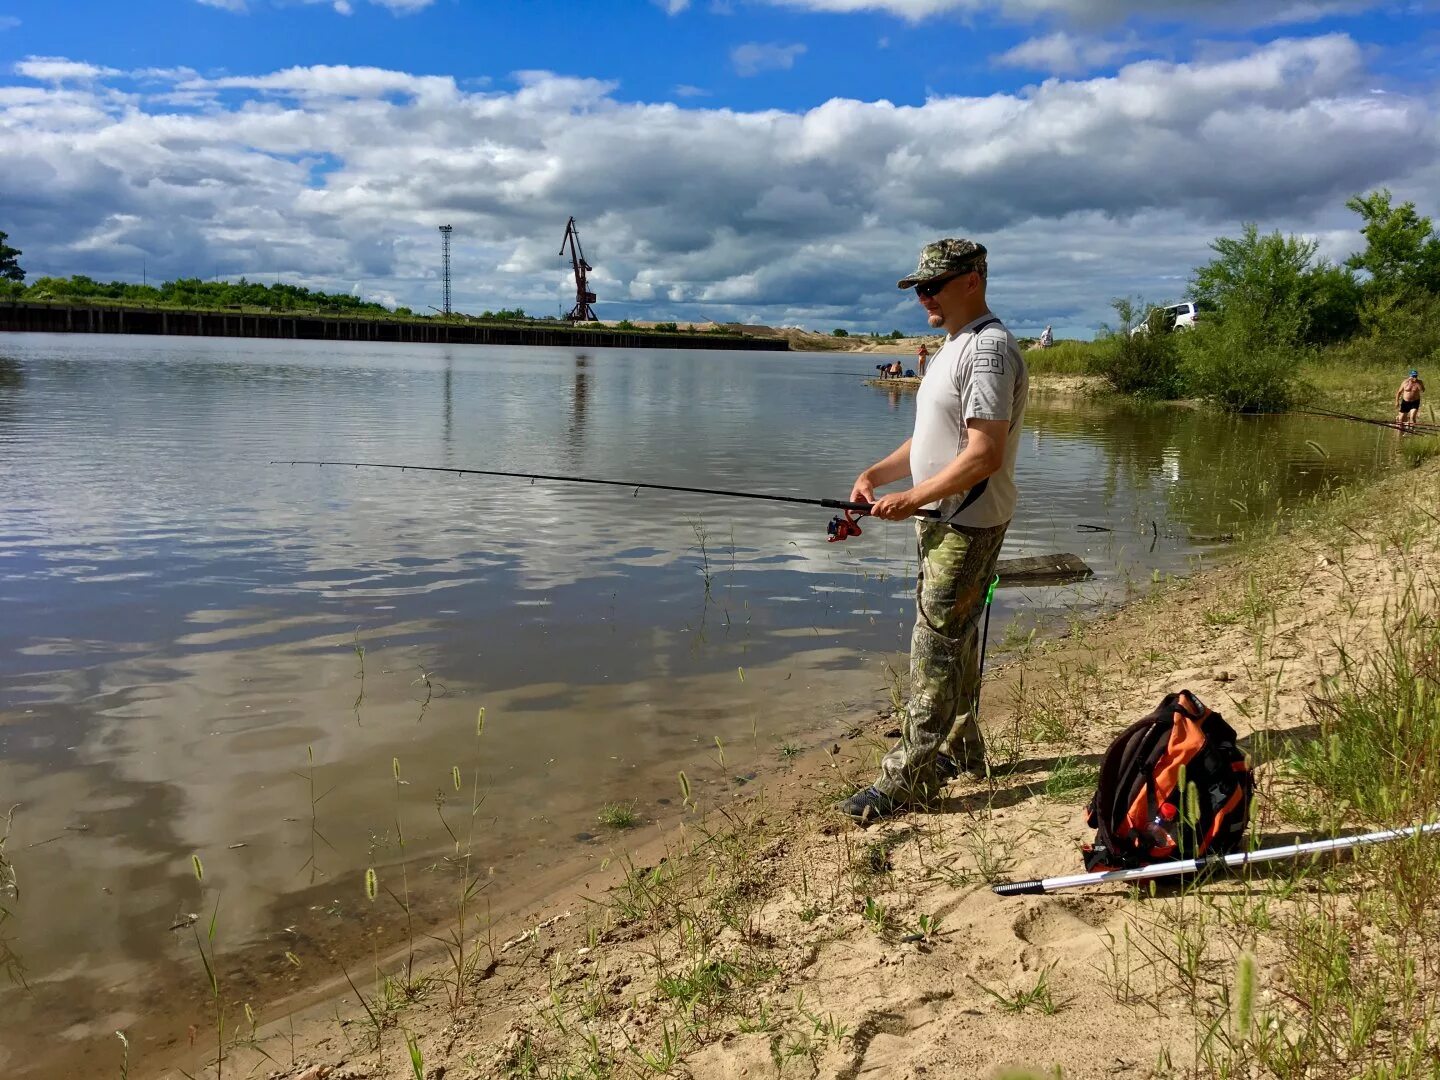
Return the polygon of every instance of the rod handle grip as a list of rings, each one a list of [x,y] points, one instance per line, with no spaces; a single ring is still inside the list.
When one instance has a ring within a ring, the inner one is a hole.
[[[1044,894],[1046,890],[1043,881],[1038,880],[1020,882],[1006,883],[993,886],[993,892],[998,895],[1005,896]]]
[[[822,499],[819,504],[825,508],[846,510],[857,513],[867,514],[874,504],[861,502],[853,502],[841,500]],[[921,518],[934,519],[940,519],[940,511],[935,509],[921,509],[912,516]]]

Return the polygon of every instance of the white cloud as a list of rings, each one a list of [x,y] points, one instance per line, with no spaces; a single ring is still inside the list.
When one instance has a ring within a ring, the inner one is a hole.
[[[733,68],[741,77],[751,77],[766,71],[792,69],[797,58],[806,52],[806,46],[802,44],[781,45],[770,43],[751,42],[742,44],[732,49],[730,55]]]
[[[421,11],[431,6],[436,0],[368,0],[372,4],[385,8],[396,15],[410,14]],[[197,0],[199,4],[237,13],[245,13],[249,11],[248,0]],[[348,16],[354,13],[354,3],[350,0],[299,0],[303,4],[329,4],[337,14]]]
[[[1046,18],[1078,25],[1095,25],[1118,22],[1136,15],[1160,22],[1197,17],[1224,23],[1253,26],[1308,22],[1334,14],[1361,11],[1383,5],[1388,0],[1182,0],[1157,4],[1154,0],[761,0],[772,5],[822,13],[884,12],[915,23],[945,13],[975,14],[991,13],[1022,21]]]
[[[177,88],[183,91],[254,90],[295,97],[320,96],[375,98],[391,94],[408,94],[433,100],[457,98],[459,92],[453,79],[447,76],[417,76],[378,68],[318,65],[310,67],[292,68],[259,77],[242,76],[208,79],[193,77],[177,82]]]
[[[691,6],[691,0],[652,0],[656,5],[660,7],[668,14],[672,16],[686,11]]]
[[[995,58],[995,64],[1061,75],[1075,75],[1110,66],[1120,59],[1145,51],[1148,47],[1134,32],[1122,40],[1109,40],[1074,35],[1061,31],[1052,34],[1027,40]]]
[[[72,61],[65,58],[30,56],[14,65],[14,72],[27,78],[45,82],[90,81],[123,74],[116,69]]]
[[[686,84],[680,84],[674,87],[673,92],[677,97],[684,98],[696,98],[710,96],[712,92],[697,86]]]
[[[0,15],[0,32],[12,29],[19,27],[22,23],[20,19],[16,17],[7,15]]]
[[[509,90],[459,88],[452,79],[370,68],[312,67],[211,80],[180,71],[158,87],[115,75],[0,87],[0,204],[31,272],[129,276],[143,253],[153,276],[209,272],[271,276],[342,290],[357,282],[420,310],[436,302],[437,223],[456,226],[457,301],[463,310],[517,306],[546,313],[573,288],[556,253],[566,217],[577,215],[604,316],[864,326],[918,326],[912,300],[893,287],[923,241],[942,235],[975,235],[991,246],[994,303],[1018,324],[1092,325],[1107,317],[1110,296],[1135,292],[1170,297],[1216,235],[1234,233],[1242,221],[1331,237],[1355,234],[1345,198],[1383,183],[1433,213],[1440,172],[1437,88],[1375,95],[1362,46],[1340,34],[1184,63],[1138,61],[1105,78],[1053,79],[1015,93],[932,99],[919,106],[837,99],[804,111],[745,111],[619,101],[613,83],[525,72]],[[173,93],[208,101],[203,110],[166,104]],[[102,71],[65,59],[33,62]]]

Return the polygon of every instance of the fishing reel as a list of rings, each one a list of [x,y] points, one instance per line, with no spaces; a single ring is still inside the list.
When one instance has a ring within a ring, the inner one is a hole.
[[[857,518],[853,511],[845,510],[843,517],[839,515],[832,518],[827,527],[827,542],[831,543],[843,541],[851,537],[857,537],[863,534]]]

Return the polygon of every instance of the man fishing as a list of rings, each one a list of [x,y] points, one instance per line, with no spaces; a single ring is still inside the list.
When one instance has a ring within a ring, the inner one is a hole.
[[[970,240],[946,238],[924,246],[916,271],[897,283],[902,290],[913,287],[932,327],[945,329],[948,338],[931,359],[917,398],[913,437],[857,477],[850,500],[875,503],[869,513],[884,520],[903,520],[922,508],[939,508],[941,518],[916,521],[920,566],[911,654],[911,683],[901,741],[884,759],[875,784],[838,804],[839,811],[863,824],[930,801],[944,782],[962,771],[985,775],[984,741],[975,718],[980,686],[978,627],[988,588],[1017,498],[1014,473],[1028,388],[1027,370],[1015,339],[987,306],[987,248]],[[875,500],[875,489],[910,476],[913,487]]]
[[[1402,428],[1413,428],[1417,419],[1422,398],[1425,388],[1423,381],[1419,378],[1417,370],[1411,369],[1396,391],[1397,424]]]

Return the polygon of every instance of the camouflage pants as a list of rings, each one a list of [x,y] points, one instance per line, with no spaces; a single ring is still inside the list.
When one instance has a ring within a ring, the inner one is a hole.
[[[980,690],[979,627],[987,593],[1008,524],[981,530],[922,520],[917,525],[920,566],[917,587],[917,615],[911,645],[911,687],[900,744],[884,757],[876,787],[887,795],[907,801],[924,802],[938,792],[940,783],[935,771],[936,754],[943,749],[963,766],[984,763],[984,744],[974,713]]]

